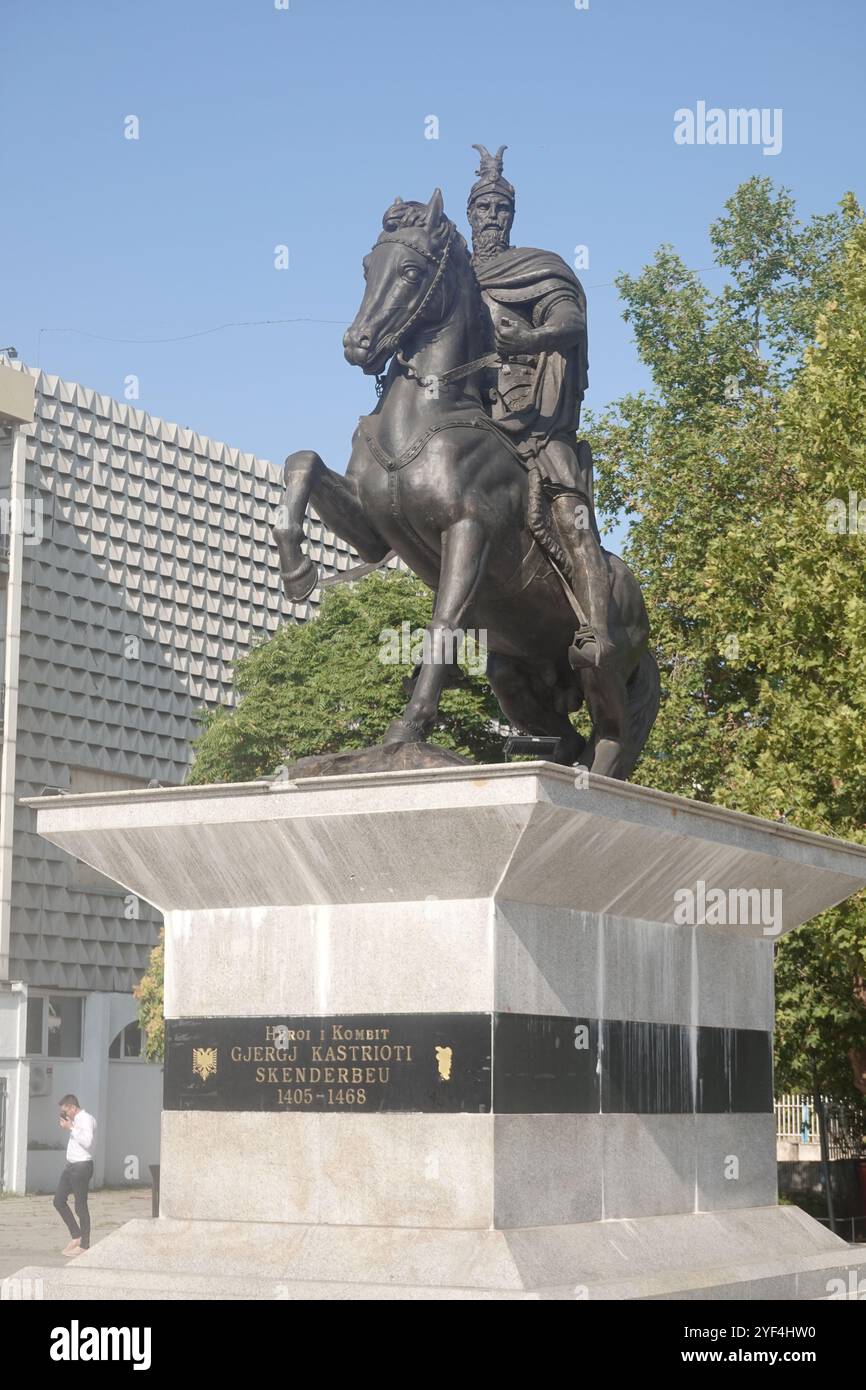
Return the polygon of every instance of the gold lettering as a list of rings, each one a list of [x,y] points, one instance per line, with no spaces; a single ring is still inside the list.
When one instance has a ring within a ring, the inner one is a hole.
[[[332,1024],[332,1040],[339,1041],[375,1042],[388,1039],[390,1035],[390,1029],[385,1028],[379,1029],[349,1028],[343,1025]]]

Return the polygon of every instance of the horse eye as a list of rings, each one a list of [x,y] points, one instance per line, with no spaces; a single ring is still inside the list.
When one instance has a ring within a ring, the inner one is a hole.
[[[417,283],[420,278],[420,272],[418,268],[412,265],[408,265],[404,267],[402,272],[404,277],[411,282]]]

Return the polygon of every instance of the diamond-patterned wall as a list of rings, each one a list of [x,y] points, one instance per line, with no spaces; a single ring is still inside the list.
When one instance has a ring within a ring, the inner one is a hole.
[[[285,620],[303,621],[315,611],[314,603],[290,604],[284,599],[268,521],[281,496],[280,467],[57,377],[38,374],[36,420],[28,436],[27,495],[41,503],[42,541],[25,544],[16,796],[38,795],[45,786],[69,787],[74,767],[136,779],[180,783],[186,774],[197,709],[232,701],[231,663]],[[20,805],[16,810],[11,974],[36,987],[128,992],[140,976],[158,932],[159,918],[146,904],[129,904],[121,892],[75,887],[75,863],[35,834],[35,814]],[[352,550],[315,520],[308,530],[311,551],[328,573],[357,563]]]

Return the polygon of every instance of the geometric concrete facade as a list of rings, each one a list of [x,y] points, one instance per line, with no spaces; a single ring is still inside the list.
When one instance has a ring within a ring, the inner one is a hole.
[[[35,834],[35,814],[20,802],[48,787],[75,791],[184,782],[201,709],[233,704],[232,663],[286,621],[305,621],[317,608],[318,592],[301,605],[285,601],[269,523],[281,496],[280,467],[86,388],[47,375],[3,365],[8,389],[22,370],[36,385],[35,420],[21,429],[26,441],[18,685],[18,716],[8,981],[19,982],[16,991],[0,982],[0,1075],[7,1081],[5,1185],[23,1191],[26,1165],[31,1186],[51,1189],[62,1153],[32,1147],[58,1144],[56,1099],[66,1090],[81,1090],[103,1111],[95,1182],[99,1184],[107,1150],[130,1151],[106,1132],[109,1110],[119,1124],[122,1107],[110,1102],[108,1047],[138,1010],[131,996],[159,933],[160,916],[148,903],[131,904],[120,890]],[[84,1035],[79,1067],[70,1059],[33,1057],[32,1065],[16,1040],[24,1036],[28,991],[83,998]],[[119,1093],[139,1084],[150,1139],[146,1144],[123,1119],[127,1145],[156,1161],[159,1110],[153,1078],[120,1059],[114,1069],[126,1069]],[[312,519],[309,548],[326,575],[348,568],[357,559],[348,547]],[[8,568],[0,535],[0,664],[15,613],[8,611]],[[10,496],[10,452],[0,443],[0,502]]]
[[[70,789],[72,768],[146,785],[150,780],[179,784],[188,770],[199,709],[233,703],[232,663],[286,620],[303,621],[315,611],[315,603],[289,604],[282,596],[278,561],[268,524],[281,495],[279,467],[105,396],[43,373],[36,376],[37,408],[27,447],[28,496],[38,505],[33,538],[25,537],[17,774],[18,797],[38,795],[44,785]],[[11,976],[34,986],[129,991],[144,969],[159,924],[152,914],[139,921],[125,919],[116,893],[77,884],[68,860],[36,837],[33,813],[20,806],[16,821]],[[313,521],[309,548],[327,573],[348,568],[355,558],[347,545]]]

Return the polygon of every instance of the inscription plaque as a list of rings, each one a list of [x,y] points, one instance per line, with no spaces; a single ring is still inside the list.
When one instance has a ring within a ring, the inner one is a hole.
[[[233,1111],[508,1113],[691,1113],[772,1112],[772,1035],[762,1032],[634,1021],[502,1013],[278,1017],[166,1020],[165,1108]]]
[[[486,1112],[491,1108],[491,1020],[489,1015],[417,1015],[166,1020],[165,1109],[238,1110]]]

